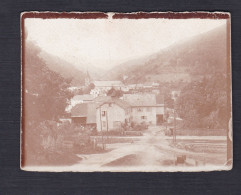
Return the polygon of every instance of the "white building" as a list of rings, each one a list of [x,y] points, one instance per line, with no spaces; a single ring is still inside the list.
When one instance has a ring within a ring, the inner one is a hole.
[[[158,97],[158,102],[155,94],[146,93],[143,93],[139,94],[124,94],[122,99],[131,105],[131,121],[132,121],[139,124],[142,123],[150,124],[154,125],[159,124],[163,121],[164,111],[164,104],[163,100],[161,103],[161,98]]]
[[[91,90],[90,93],[92,95],[95,97],[99,96],[101,94],[101,90],[99,88],[95,88]]]
[[[118,99],[112,99],[99,104],[99,105],[96,110],[96,122],[97,130],[99,131],[103,131],[120,130],[122,125],[122,124],[131,122],[130,121],[131,108],[130,105],[128,103],[122,100]]]

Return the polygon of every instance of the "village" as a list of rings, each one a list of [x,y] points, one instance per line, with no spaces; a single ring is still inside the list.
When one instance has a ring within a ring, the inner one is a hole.
[[[125,85],[120,81],[92,81],[88,73],[85,81],[85,85],[81,88],[85,88],[92,85],[92,88],[88,94],[76,95],[72,98],[70,104],[66,109],[70,113],[71,119],[69,120],[72,123],[95,129],[99,132],[106,131],[119,131],[122,129],[129,130],[133,130],[134,126],[150,126],[161,125],[164,121],[164,96],[158,91],[159,83],[151,82],[140,84]],[[76,88],[71,88],[72,91],[77,90]]]
[[[54,55],[51,49],[46,50],[29,38],[26,50],[26,83],[24,91],[24,104],[25,136],[27,140],[24,144],[26,165],[51,166],[65,166],[60,170],[95,171],[163,171],[174,168],[178,171],[185,167],[194,170],[205,170],[213,166],[217,168],[231,162],[227,154],[227,128],[231,118],[227,117],[228,100],[225,57],[226,51],[220,39],[225,39],[226,25],[209,29],[203,33],[198,33],[182,41],[178,39],[176,43],[169,43],[161,48],[166,39],[161,36],[163,29],[158,25],[159,33],[155,34],[143,47],[137,45],[143,40],[135,40],[131,32],[128,36],[135,41],[131,45],[137,49],[131,52],[127,52],[130,48],[123,42],[112,42],[102,37],[97,38],[103,42],[96,51],[95,42],[91,42],[88,53],[85,43],[86,35],[80,36],[81,31],[87,27],[79,28],[73,41],[63,54]],[[30,30],[34,39],[39,40],[39,36],[35,36],[34,29]],[[153,49],[154,40],[164,40],[157,43],[155,51]],[[97,36],[95,32],[90,25],[91,36]],[[118,31],[111,32],[114,36],[119,37]],[[220,48],[217,55],[213,54],[216,48]],[[82,49],[75,51],[74,45]],[[125,29],[135,28],[134,24]],[[143,49],[142,53],[138,54],[139,49]],[[106,37],[109,33],[101,33]],[[56,44],[64,40],[60,38]],[[72,54],[67,57],[65,53]]]
[[[182,119],[177,115],[174,108],[169,108],[165,106],[164,95],[160,94],[159,83],[151,82],[125,85],[122,81],[93,81],[87,72],[84,86],[70,88],[71,92],[75,94],[66,109],[70,117],[59,119],[63,123],[70,123],[69,128],[75,129],[75,132],[63,139],[62,146],[68,151],[74,152],[81,160],[72,166],[77,166],[77,169],[90,170],[95,169],[97,165],[99,169],[105,167],[131,166],[135,165],[140,166],[150,165],[155,166],[178,166],[178,165],[190,167],[203,166],[207,163],[214,162],[214,157],[216,158],[216,162],[218,165],[224,154],[225,146],[224,141],[222,137],[214,143],[207,137],[200,136],[200,131],[183,131],[176,128],[182,123]],[[175,101],[181,91],[171,91],[171,98]],[[221,151],[220,156],[217,158],[209,153]],[[88,93],[83,93],[78,96],[79,90],[84,91],[89,88]],[[83,137],[80,132],[87,132],[89,136]],[[210,131],[211,136],[216,133]],[[177,133],[179,138],[177,142]],[[202,155],[199,154],[202,150]],[[206,147],[207,145],[212,147]]]

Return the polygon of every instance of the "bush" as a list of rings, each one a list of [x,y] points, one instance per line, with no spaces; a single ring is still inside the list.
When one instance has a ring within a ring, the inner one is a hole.
[[[140,131],[148,129],[148,125],[145,123],[138,124],[134,123],[135,124],[131,124],[133,125],[131,126],[134,131]]]
[[[91,136],[95,136],[98,135],[98,132],[96,128],[91,131]]]
[[[123,135],[123,131],[119,130],[112,130],[108,131],[103,131],[103,135],[102,132],[98,132],[98,135],[102,135],[107,136],[105,135],[114,136],[118,136]]]
[[[58,158],[64,165],[65,159],[69,162],[67,156],[71,159],[76,159],[72,156],[75,156],[76,148],[82,147],[82,148],[77,150],[84,150],[83,147],[91,147],[90,146],[90,136],[91,132],[90,130],[77,125],[68,123],[69,122],[58,123],[55,121],[44,121],[39,124],[36,128],[32,127],[31,131],[27,134],[28,138],[26,139],[25,148],[27,149],[26,156],[26,161],[25,165],[44,164],[48,165],[48,163],[53,164],[55,161],[58,165]]]

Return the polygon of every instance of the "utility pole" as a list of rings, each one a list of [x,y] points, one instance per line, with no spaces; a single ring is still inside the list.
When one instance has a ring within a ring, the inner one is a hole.
[[[101,114],[102,116],[101,109],[101,105],[100,108],[100,124],[101,128],[102,140],[102,147],[104,151],[104,143],[103,134],[102,123],[102,119]]]
[[[109,134],[109,124],[108,124],[108,106],[106,111],[106,123],[107,123],[107,144],[109,140],[109,136],[108,135]],[[109,105],[108,105],[109,106]]]
[[[176,144],[176,100],[175,93],[173,98],[174,102],[174,122],[173,135],[173,143]]]
[[[174,143],[176,143],[176,112],[175,99],[174,101],[174,128],[173,133],[174,139]]]

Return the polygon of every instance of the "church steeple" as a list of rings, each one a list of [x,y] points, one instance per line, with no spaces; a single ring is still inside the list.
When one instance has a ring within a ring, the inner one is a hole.
[[[91,79],[87,68],[85,79],[85,85],[86,87],[89,86],[90,82],[91,82]]]

